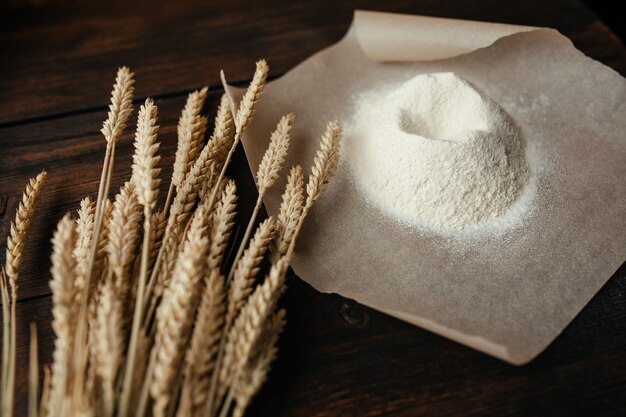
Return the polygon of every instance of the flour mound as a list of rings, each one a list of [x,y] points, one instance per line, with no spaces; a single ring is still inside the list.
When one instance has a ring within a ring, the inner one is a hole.
[[[368,199],[388,215],[409,223],[423,225],[436,230],[457,229],[485,223],[504,214],[519,197],[529,180],[529,170],[525,160],[523,139],[519,130],[508,114],[496,103],[463,79],[452,73],[434,73],[415,76],[385,97],[368,96],[363,98],[353,129],[347,134],[345,155],[355,175],[356,181]]]

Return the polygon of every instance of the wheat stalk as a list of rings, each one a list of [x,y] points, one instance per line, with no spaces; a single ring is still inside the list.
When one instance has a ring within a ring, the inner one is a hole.
[[[302,170],[301,166],[297,165],[292,168],[288,177],[286,188],[282,196],[282,200],[277,219],[276,233],[272,247],[272,261],[275,261],[286,254],[289,247],[294,237],[304,206],[304,186]]]
[[[183,357],[182,353],[191,328],[198,294],[197,288],[201,280],[206,262],[205,258],[208,245],[207,230],[207,218],[204,208],[199,208],[192,219],[192,223],[180,256],[174,269],[173,280],[169,286],[157,313],[157,331],[154,348],[156,352],[156,360],[150,386],[150,393],[153,400],[153,416],[162,417],[166,415],[172,400],[171,395],[172,383],[176,380],[178,368]]]
[[[218,270],[212,270],[208,277],[201,299],[189,348],[185,359],[184,382],[177,416],[182,417],[198,415],[201,408],[206,402],[211,374],[216,364],[216,356],[224,319],[225,306],[224,301],[224,277],[220,275]]]
[[[39,386],[38,373],[38,349],[37,332],[35,323],[31,321],[30,326],[29,373],[28,383],[29,387],[28,392],[28,413],[29,417],[38,417],[38,405],[37,407]]]
[[[60,414],[67,386],[68,372],[74,337],[75,321],[77,310],[74,301],[74,277],[76,266],[76,261],[72,255],[72,251],[76,235],[75,226],[69,215],[65,215],[58,225],[52,241],[53,250],[51,258],[52,262],[51,273],[53,279],[50,283],[53,304],[52,311],[53,318],[52,325],[56,335],[53,357],[52,376],[50,383],[50,395],[48,403],[48,416],[56,416]]]

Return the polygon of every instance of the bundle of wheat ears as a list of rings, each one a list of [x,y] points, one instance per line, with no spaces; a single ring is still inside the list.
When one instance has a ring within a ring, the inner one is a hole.
[[[157,106],[148,97],[138,113],[132,176],[111,202],[108,197],[115,156],[115,149],[132,111],[134,75],[126,67],[118,70],[107,118],[101,130],[107,143],[97,200],[82,199],[76,220],[68,213],[60,220],[53,238],[52,264],[53,328],[56,334],[52,367],[44,369],[43,387],[39,396],[36,331],[31,325],[31,350],[29,380],[29,416],[201,416],[241,416],[264,381],[276,354],[278,337],[285,324],[285,311],[277,307],[297,235],[312,205],[323,192],[338,164],[341,129],[335,121],[328,124],[306,182],[300,165],[291,168],[278,215],[258,223],[257,216],[265,193],[277,180],[288,149],[294,116],[289,114],[280,118],[255,177],[259,195],[244,235],[229,266],[225,260],[237,204],[236,184],[225,176],[231,157],[252,117],[269,72],[265,61],[258,61],[253,79],[237,109],[228,95],[222,97],[211,138],[205,143],[206,117],[201,114],[208,89],[190,93],[177,126],[178,146],[165,206],[156,207],[160,181]],[[11,228],[6,251],[6,266],[1,273],[3,318],[2,416],[12,416],[14,407],[16,339],[15,306],[21,260],[27,232],[46,179],[45,171],[29,182]]]

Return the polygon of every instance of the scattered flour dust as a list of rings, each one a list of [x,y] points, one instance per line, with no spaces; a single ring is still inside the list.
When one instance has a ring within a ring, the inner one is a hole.
[[[518,200],[529,181],[529,169],[525,160],[524,141],[518,128],[508,114],[496,103],[463,79],[452,73],[418,74],[387,95],[365,97],[360,104],[353,127],[346,137],[345,155],[354,173],[359,187],[369,200],[386,214],[403,222],[424,226],[435,231],[446,232],[496,222]]]

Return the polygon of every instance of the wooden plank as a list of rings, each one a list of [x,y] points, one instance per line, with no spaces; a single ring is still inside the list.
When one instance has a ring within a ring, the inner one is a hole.
[[[119,65],[129,65],[137,73],[137,96],[142,97],[184,92],[204,84],[219,85],[218,70],[224,67],[231,80],[244,80],[250,77],[254,60],[260,57],[268,58],[274,76],[280,75],[308,56],[340,39],[351,21],[353,9],[358,8],[448,17],[554,27],[572,38],[584,51],[594,58],[613,63],[624,73],[624,51],[622,46],[590,12],[575,0],[561,0],[549,2],[523,2],[512,0],[499,0],[486,3],[474,0],[417,1],[397,0],[383,4],[374,0],[346,2],[329,2],[322,7],[316,2],[294,2],[285,0],[261,3],[250,0],[239,1],[235,7],[225,0],[206,2],[167,2],[151,9],[126,2],[121,6],[77,7],[72,3],[3,11],[0,17],[0,108],[0,125],[99,108],[106,105],[112,77]]]

